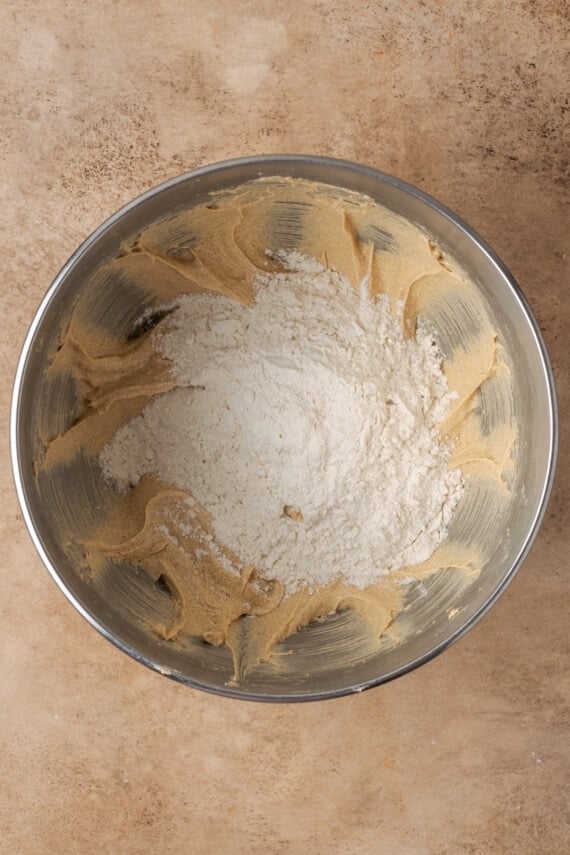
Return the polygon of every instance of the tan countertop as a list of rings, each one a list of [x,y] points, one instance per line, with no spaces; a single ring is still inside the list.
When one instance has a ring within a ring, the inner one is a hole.
[[[568,12],[564,0],[363,2],[280,3],[275,0],[207,0],[83,4],[22,2],[2,6],[0,157],[2,264],[1,404],[5,427],[1,435],[2,639],[0,646],[0,852],[13,853],[219,853],[373,853],[435,855],[565,852],[567,843],[568,721],[568,577],[570,476],[567,422],[570,389],[566,324],[570,321],[568,262],[568,156],[570,137],[567,74]],[[512,586],[484,620],[452,649],[417,671],[386,686],[342,700],[295,706],[255,705],[214,697],[177,685],[135,663],[92,630],[57,589],[36,555],[19,512],[9,466],[7,419],[12,379],[25,331],[52,278],[79,242],[115,209],[150,186],[195,166],[234,156],[276,151],[335,155],[368,164],[410,181],[450,206],[488,240],[519,280],[543,328],[558,382],[562,435],[557,479],[547,516],[531,555]]]

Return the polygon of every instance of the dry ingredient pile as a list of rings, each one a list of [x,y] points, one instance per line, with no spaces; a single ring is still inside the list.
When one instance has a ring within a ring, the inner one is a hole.
[[[287,594],[339,580],[364,590],[389,573],[427,560],[446,536],[448,525],[465,486],[460,469],[449,469],[449,449],[438,436],[437,426],[448,414],[454,398],[441,367],[442,357],[428,329],[419,321],[415,337],[404,337],[402,317],[395,316],[385,295],[372,300],[366,277],[358,293],[344,276],[297,252],[278,252],[284,272],[257,276],[253,306],[210,292],[181,297],[167,324],[154,334],[154,348],[171,362],[178,388],[153,398],[140,415],[121,427],[99,454],[103,472],[123,492],[150,474],[186,492],[210,514],[216,542],[237,556],[242,565],[254,565],[260,577],[282,582]],[[217,552],[227,569],[232,569],[228,553]]]

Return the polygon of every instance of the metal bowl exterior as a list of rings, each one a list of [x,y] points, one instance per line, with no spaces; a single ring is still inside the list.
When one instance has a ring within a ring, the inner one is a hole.
[[[364,690],[408,672],[442,652],[475,625],[506,589],[528,554],[544,516],[553,481],[558,441],[557,409],[553,375],[542,336],[528,304],[512,276],[488,246],[452,212],[417,189],[383,173],[348,162],[312,156],[288,155],[237,159],[200,168],[154,188],[114,214],[83,243],[60,271],[39,307],[24,344],[15,379],[11,416],[11,446],[15,483],[25,522],[42,560],[65,596],[98,631],[135,659],[168,676],[195,687],[232,697],[276,701],[318,700]],[[270,673],[246,686],[228,686],[223,657],[215,647],[200,656],[189,656],[143,634],[112,606],[94,593],[56,539],[46,509],[34,485],[32,403],[45,358],[45,338],[64,316],[72,295],[99,262],[114,252],[124,237],[175,210],[195,204],[212,192],[262,176],[300,177],[364,193],[438,236],[484,291],[500,322],[518,375],[522,435],[521,452],[524,491],[508,539],[482,582],[475,587],[456,619],[434,619],[425,630],[405,643],[359,664],[337,661],[329,653],[343,635],[333,618],[328,626],[310,627],[291,643],[300,673],[284,681]],[[318,657],[313,652],[319,645],[322,649]]]

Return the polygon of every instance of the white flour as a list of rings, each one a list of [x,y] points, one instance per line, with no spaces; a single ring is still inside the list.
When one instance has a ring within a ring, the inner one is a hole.
[[[461,471],[447,469],[448,449],[439,441],[435,426],[449,411],[451,399],[435,345],[426,329],[410,340],[403,339],[401,319],[394,319],[386,297],[371,301],[365,281],[358,295],[344,277],[297,253],[279,254],[289,272],[260,278],[255,305],[247,308],[230,299],[210,293],[183,297],[166,333],[156,337],[156,348],[171,361],[181,387],[152,400],[141,415],[120,429],[100,455],[104,474],[123,490],[149,472],[189,492],[212,515],[215,537],[245,564],[254,564],[264,577],[282,580],[289,593],[305,585],[323,585],[340,576],[360,588],[368,587],[385,574],[427,559],[442,540],[463,488]]]

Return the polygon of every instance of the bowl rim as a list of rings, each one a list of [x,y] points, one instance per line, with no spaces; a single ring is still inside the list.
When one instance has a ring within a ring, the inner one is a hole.
[[[554,374],[542,332],[528,301],[514,277],[499,257],[479,234],[449,208],[417,187],[380,170],[346,160],[310,154],[272,154],[247,156],[219,161],[195,168],[162,182],[137,196],[106,219],[79,245],[58,272],[41,301],[26,334],[18,362],[13,385],[10,415],[10,444],[12,469],[16,492],[25,524],[32,541],[44,565],[59,588],[79,613],[101,634],[133,659],[177,682],[221,696],[245,700],[272,702],[304,702],[330,699],[361,692],[409,673],[439,655],[458,641],[488,613],[515,577],[532,547],[544,518],[553,487],[559,443],[559,419]],[[27,500],[23,477],[19,435],[21,394],[30,350],[43,317],[60,286],[89,249],[127,214],[161,193],[214,172],[230,171],[238,167],[252,167],[251,179],[271,174],[278,178],[284,165],[292,166],[297,163],[334,168],[367,177],[380,184],[387,184],[431,207],[466,236],[497,270],[511,290],[529,324],[540,358],[547,384],[549,426],[549,442],[548,463],[541,494],[534,517],[523,544],[509,571],[482,605],[467,621],[423,654],[389,672],[363,682],[327,690],[285,694],[250,691],[230,686],[214,686],[163,666],[117,636],[73,594],[67,586],[43,545]],[[255,166],[275,166],[275,173],[261,172],[255,175]]]

